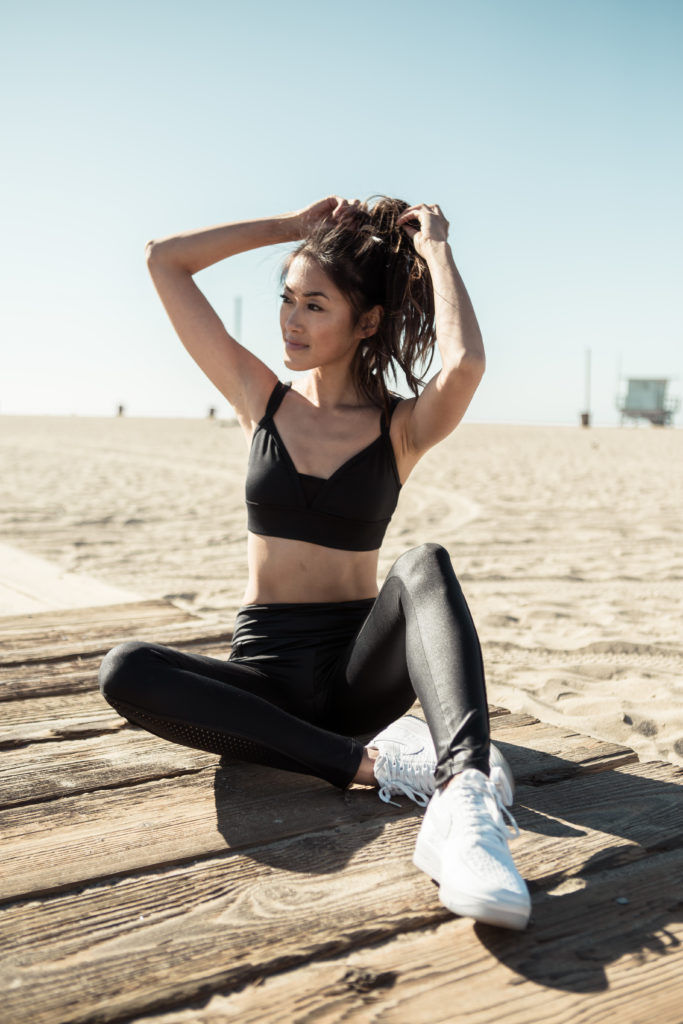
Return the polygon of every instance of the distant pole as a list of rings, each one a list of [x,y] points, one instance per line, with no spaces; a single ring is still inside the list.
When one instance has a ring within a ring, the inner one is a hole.
[[[590,427],[591,384],[591,349],[585,349],[585,384],[584,411],[581,415],[581,425],[584,427]]]
[[[236,340],[240,340],[242,333],[242,296],[236,296],[234,304],[234,332]]]

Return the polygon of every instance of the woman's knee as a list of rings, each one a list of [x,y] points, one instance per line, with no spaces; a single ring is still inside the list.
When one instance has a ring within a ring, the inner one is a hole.
[[[139,689],[140,680],[149,673],[150,663],[151,645],[142,641],[131,640],[121,643],[108,652],[100,666],[98,680],[100,691],[106,700],[126,700]]]
[[[425,580],[432,582],[446,574],[453,574],[451,559],[447,551],[441,544],[430,542],[418,546],[407,551],[400,555],[390,571],[390,575],[398,575],[408,584],[416,584]]]

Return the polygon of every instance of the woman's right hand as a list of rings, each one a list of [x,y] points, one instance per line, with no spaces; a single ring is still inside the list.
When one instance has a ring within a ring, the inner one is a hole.
[[[397,220],[397,225],[403,228],[412,240],[417,252],[425,258],[426,252],[423,247],[429,242],[446,243],[448,239],[448,233],[449,223],[437,204],[426,204],[422,203],[406,208]]]
[[[338,220],[342,218],[348,213],[360,206],[360,202],[357,198],[351,202],[339,196],[331,195],[308,206],[296,212],[295,217],[295,222],[300,238],[305,238],[318,223],[325,220]]]

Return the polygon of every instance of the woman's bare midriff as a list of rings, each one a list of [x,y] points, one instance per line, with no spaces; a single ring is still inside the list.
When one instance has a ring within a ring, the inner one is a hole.
[[[264,536],[248,533],[248,554],[249,580],[243,600],[244,604],[335,602],[351,601],[376,597],[378,592],[377,583],[378,551],[355,552],[328,548],[305,542]]]

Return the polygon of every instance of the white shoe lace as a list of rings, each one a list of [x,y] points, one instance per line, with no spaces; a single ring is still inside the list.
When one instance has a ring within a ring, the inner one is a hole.
[[[496,800],[498,812],[497,817],[497,822],[507,838],[516,838],[520,836],[520,830],[514,817],[507,806],[502,803],[500,797],[500,793],[496,789]]]
[[[375,776],[380,785],[379,796],[382,801],[397,806],[401,805],[389,798],[400,792],[422,807],[428,806],[429,798],[434,791],[435,785],[433,774],[433,765],[430,761],[405,762],[380,753],[374,763]]]
[[[510,788],[504,774],[500,769],[494,768],[490,777],[483,782],[481,789],[470,785],[461,785],[460,792],[462,813],[467,822],[479,835],[495,833],[498,839],[507,843],[508,838],[516,838],[521,834],[515,819],[504,803]],[[494,779],[494,774],[499,772],[502,777]]]

